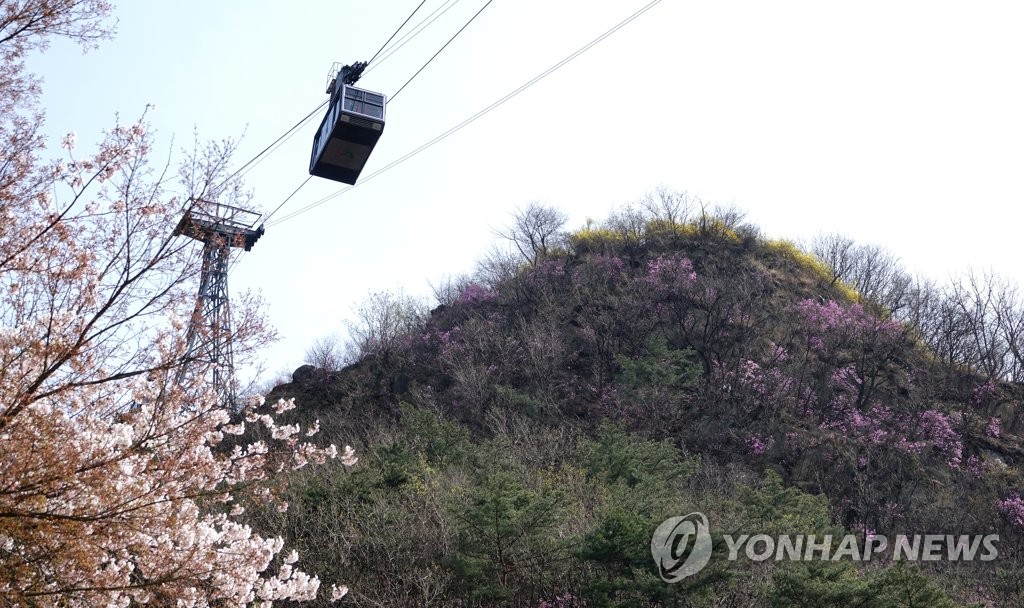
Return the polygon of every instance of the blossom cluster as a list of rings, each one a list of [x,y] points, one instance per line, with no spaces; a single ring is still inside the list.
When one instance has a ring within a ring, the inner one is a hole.
[[[473,282],[465,286],[457,298],[457,302],[467,304],[474,304],[494,300],[498,295],[478,283]]]
[[[774,439],[770,436],[763,436],[755,434],[749,434],[746,438],[745,442],[748,448],[753,455],[759,456],[763,455],[771,449],[774,444]]]
[[[908,443],[910,449],[915,451],[926,445],[930,445],[937,450],[944,456],[951,467],[958,467],[962,460],[963,445],[960,435],[952,427],[949,417],[945,414],[936,410],[926,410],[919,416],[918,423],[920,431],[918,435],[920,440]]]
[[[528,285],[536,287],[560,279],[566,275],[565,261],[561,259],[547,259],[540,262],[527,270],[524,276],[525,281]]]
[[[1019,528],[1024,529],[1024,499],[1019,495],[1013,495],[1005,498],[997,502],[997,508],[1007,519],[1010,523]]]
[[[648,262],[645,275],[640,279],[656,298],[670,297],[690,290],[697,283],[697,274],[694,270],[692,262],[687,258],[679,256],[661,256]]]
[[[793,379],[777,366],[764,367],[752,360],[745,360],[741,365],[738,377],[741,384],[753,391],[758,398],[765,399],[788,394],[793,388],[794,383]]]
[[[854,406],[847,404],[842,407],[831,412],[831,417],[822,423],[822,428],[831,429],[841,432],[844,436],[856,439],[866,446],[886,444],[893,437],[895,424],[892,411],[880,404],[875,404],[866,411],[862,411]]]
[[[90,591],[79,593],[73,605],[124,605],[157,601],[158,597],[174,597],[188,606],[315,599],[321,582],[292,566],[298,556],[293,552],[270,574],[266,574],[283,549],[282,538],[263,538],[235,519],[244,510],[234,502],[240,490],[264,488],[256,494],[272,497],[260,483],[275,469],[299,468],[310,461],[321,462],[336,456],[336,447],[319,448],[300,441],[298,425],[278,425],[270,413],[260,413],[258,400],[245,410],[244,421],[264,426],[281,445],[276,449],[261,441],[237,446],[224,456],[217,447],[227,434],[244,433],[244,423],[230,425],[225,410],[172,410],[156,405],[162,402],[146,385],[136,385],[135,394],[140,398],[135,408],[113,420],[78,406],[71,417],[67,403],[41,399],[3,425],[4,454],[0,458],[0,478],[5,479],[0,508],[16,516],[7,519],[0,538],[5,579],[0,582],[0,598],[19,598],[20,594],[55,594],[76,581],[88,581]],[[44,555],[55,570],[40,578],[33,563]],[[354,450],[347,446],[341,458],[346,465],[355,464]],[[229,505],[225,512],[199,506],[205,501]],[[281,412],[293,407],[292,402],[277,402],[271,411]],[[104,398],[97,392],[91,392],[95,404]],[[62,442],[49,441],[46,437],[62,437]]]
[[[979,385],[972,390],[971,399],[972,404],[979,406],[984,404],[996,394],[996,384],[990,379]]]
[[[904,329],[898,321],[880,319],[867,311],[859,304],[843,305],[833,300],[823,302],[807,299],[797,304],[796,310],[807,326],[812,349],[822,351],[831,348],[851,346],[865,347],[869,345],[882,346],[893,346],[902,342]]]

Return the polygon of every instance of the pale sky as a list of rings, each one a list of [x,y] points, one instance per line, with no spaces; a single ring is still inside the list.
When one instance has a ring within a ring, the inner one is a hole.
[[[1017,2],[880,1],[838,2],[664,0],[640,18],[516,98],[420,155],[321,206],[270,228],[252,252],[244,254],[230,276],[231,291],[260,290],[269,303],[268,315],[283,339],[264,354],[271,371],[293,370],[316,337],[343,330],[343,322],[371,291],[398,289],[426,297],[431,283],[471,270],[515,208],[536,200],[560,207],[574,228],[662,185],[686,191],[711,203],[735,204],[770,237],[802,239],[833,231],[890,249],[911,270],[942,279],[971,267],[996,271],[1021,283],[1019,224],[1024,193],[1024,4]],[[73,45],[59,44],[29,65],[44,76],[45,131],[52,143],[73,129],[85,151],[120,111],[123,123],[140,115],[149,102],[161,154],[176,156],[197,130],[201,139],[241,138],[238,167],[322,102],[330,64],[369,59],[420,0],[310,0],[285,3],[271,0],[121,0],[117,38],[84,56]],[[648,0],[496,0],[388,107],[386,129],[364,172],[364,177],[484,108],[647,4]],[[358,86],[391,96],[487,0],[460,0],[427,30],[363,77]],[[318,117],[245,176],[259,208],[270,212],[305,179]],[[275,215],[280,218],[345,186],[316,177]],[[428,0],[407,28],[446,2]]]

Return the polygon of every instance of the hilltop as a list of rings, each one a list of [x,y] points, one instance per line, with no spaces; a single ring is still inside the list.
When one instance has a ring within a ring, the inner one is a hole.
[[[565,606],[744,605],[889,606],[1018,605],[1022,600],[1019,547],[1022,527],[1019,353],[1012,324],[993,321],[1021,314],[1011,289],[973,280],[945,289],[911,277],[882,252],[834,237],[819,239],[813,254],[785,241],[766,239],[737,212],[687,208],[685,197],[663,192],[641,208],[626,208],[605,222],[565,234],[557,211],[531,205],[506,233],[516,256],[491,255],[474,275],[439,288],[439,303],[427,314],[396,299],[380,298],[364,316],[357,361],[339,370],[304,366],[267,397],[296,399],[295,418],[319,421],[326,437],[357,441],[361,462],[350,475],[340,467],[293,475],[283,492],[292,505],[287,514],[252,511],[257,529],[283,534],[301,550],[305,570],[349,583],[354,603],[365,605],[431,604]],[[729,562],[718,544],[710,566],[677,586],[660,582],[649,552],[651,532],[665,518],[695,511],[706,513],[715,528],[751,534],[1000,534],[996,562]],[[998,310],[979,298],[985,288],[1006,297]]]

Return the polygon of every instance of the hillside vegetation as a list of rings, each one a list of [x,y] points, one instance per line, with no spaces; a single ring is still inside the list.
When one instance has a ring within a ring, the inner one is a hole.
[[[269,396],[296,399],[294,416],[306,423],[318,418],[324,436],[358,444],[359,464],[350,471],[338,464],[292,474],[287,481],[288,512],[253,507],[250,519],[262,533],[281,534],[300,551],[304,570],[348,584],[353,605],[574,606],[900,606],[1022,605],[1024,577],[1018,405],[1021,393],[1017,327],[1024,327],[1015,291],[991,277],[971,277],[943,288],[909,276],[886,253],[833,236],[817,240],[813,255],[788,242],[767,240],[732,210],[709,212],[677,194],[662,192],[602,223],[564,234],[559,212],[531,205],[504,234],[516,255],[494,254],[481,263],[479,273],[438,288],[439,305],[426,314],[401,297],[378,297],[362,316],[356,361],[342,369],[305,365]],[[998,560],[984,562],[798,561],[730,561],[717,541],[710,566],[675,586],[661,582],[650,554],[651,533],[662,519],[695,511],[706,513],[715,531],[736,534],[1000,534]]]

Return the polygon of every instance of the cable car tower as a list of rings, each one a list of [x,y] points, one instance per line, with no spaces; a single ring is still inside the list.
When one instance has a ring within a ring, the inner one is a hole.
[[[196,365],[205,366],[212,374],[213,386],[222,406],[232,411],[236,409],[231,323],[228,284],[228,274],[231,248],[241,248],[248,252],[265,232],[264,225],[254,228],[261,215],[256,212],[229,205],[203,200],[192,200],[172,234],[187,236],[203,243],[201,275],[195,308],[188,327],[184,363],[179,373],[179,380]]]

